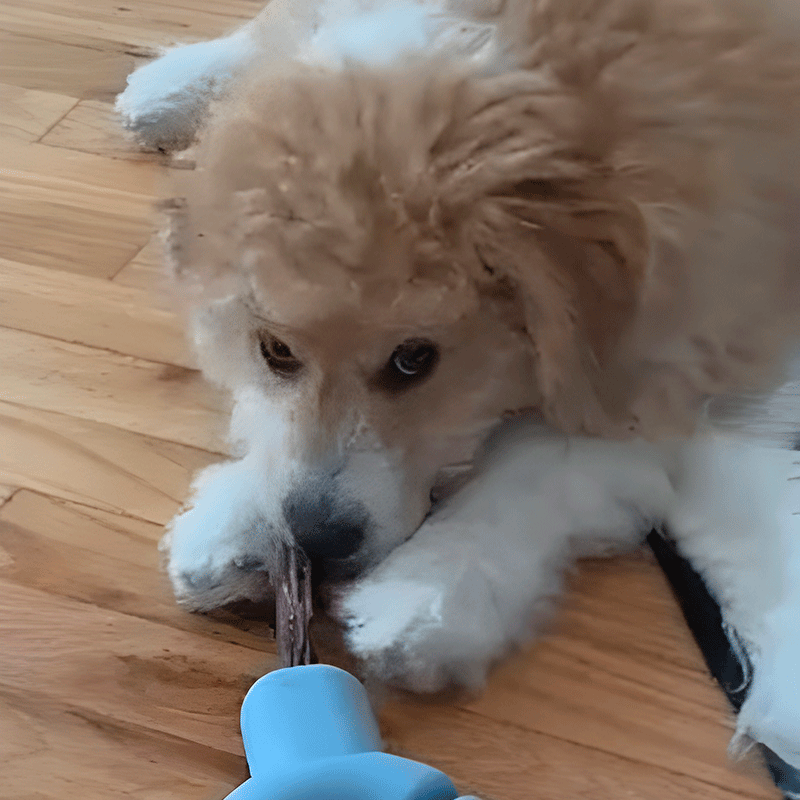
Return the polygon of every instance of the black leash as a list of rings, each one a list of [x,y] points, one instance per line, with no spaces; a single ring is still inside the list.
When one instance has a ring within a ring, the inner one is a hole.
[[[702,578],[680,554],[675,544],[662,532],[654,530],[647,536],[647,541],[670,584],[685,619],[712,676],[721,686],[734,710],[738,712],[747,696],[752,673],[751,666],[743,647],[734,647],[724,626],[720,608],[709,592]],[[772,779],[786,800],[798,800],[800,796],[800,771],[787,764],[765,745],[757,744]]]

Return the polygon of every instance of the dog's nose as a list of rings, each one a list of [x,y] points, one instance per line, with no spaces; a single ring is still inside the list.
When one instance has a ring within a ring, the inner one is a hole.
[[[358,504],[338,504],[330,493],[315,493],[299,490],[290,493],[283,501],[283,515],[296,542],[312,560],[330,560],[345,559],[357,553],[364,541],[366,525],[366,515]]]

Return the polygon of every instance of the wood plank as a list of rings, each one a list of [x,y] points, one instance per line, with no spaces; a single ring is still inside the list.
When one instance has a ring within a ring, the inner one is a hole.
[[[52,411],[215,452],[224,452],[224,417],[219,396],[202,378],[199,372],[182,367],[164,364],[6,328],[0,328],[0,368],[5,373],[0,398],[26,407]]]
[[[154,161],[129,163],[97,155],[48,146],[36,143],[26,144],[13,139],[2,139],[0,143],[0,166],[2,172],[25,178],[33,185],[42,186],[51,182],[63,192],[80,200],[82,192],[87,191],[90,197],[81,206],[91,208],[107,197],[123,205],[129,213],[137,213],[148,220],[152,219],[150,212],[152,203],[160,194],[162,184],[168,174],[164,167]]]
[[[12,193],[21,200],[28,198],[32,201],[48,201],[53,204],[97,214],[108,213],[112,218],[119,217],[129,220],[140,227],[150,227],[148,218],[152,201],[114,188],[96,187],[82,179],[74,181],[57,178],[47,178],[43,175],[12,168],[3,169],[2,177],[4,182],[8,182],[8,187],[2,186],[4,194]]]
[[[22,692],[0,691],[0,717],[3,733],[0,737],[0,767],[3,777],[0,793],[1,800],[106,800],[110,797],[134,797],[143,800],[220,800],[247,776],[246,765],[242,757],[131,724],[124,724],[78,707],[54,703],[51,697],[28,690]]]
[[[25,142],[35,141],[41,137],[74,107],[78,101],[74,98],[63,95],[28,89],[21,87],[0,83],[0,105],[3,109],[3,114],[0,118],[0,138],[5,139],[13,138]]]
[[[0,691],[0,711],[9,734],[0,745],[0,761],[4,766],[4,782],[0,798],[20,800],[22,790],[55,800],[106,800],[110,786],[143,798],[173,799],[220,798],[246,777],[243,758],[129,723],[123,723],[81,708],[53,703],[49,696]],[[731,800],[742,795],[658,770],[490,723],[477,727],[475,719],[463,712],[427,708],[403,709],[384,715],[385,726],[394,739],[413,744],[413,750],[399,745],[392,748],[437,766],[449,774],[461,790],[479,792],[483,799],[528,800],[532,797],[610,800],[626,796],[640,800]]]
[[[11,498],[17,490],[16,487],[4,485],[0,484],[0,507],[6,504]]]
[[[550,800],[621,800],[733,800],[737,798],[777,799],[775,788],[731,772],[729,783],[723,786],[682,774],[676,770],[640,763],[633,754],[614,755],[606,751],[577,745],[456,708],[420,703],[408,699],[401,704],[391,703],[381,714],[382,728],[394,752],[424,761],[442,770],[451,777],[460,791],[474,793],[484,800],[530,800],[535,797]]]
[[[5,257],[18,261],[101,277],[110,278],[130,260],[149,239],[154,225],[149,218],[149,204],[144,204],[132,196],[110,189],[99,189],[88,184],[66,181],[43,174],[34,175],[13,167],[0,170],[0,249]],[[0,157],[7,164],[7,158]]]
[[[194,38],[189,31],[190,23],[175,21],[168,32],[157,27],[127,22],[120,14],[116,19],[111,15],[106,15],[100,20],[96,11],[81,15],[78,9],[67,5],[27,3],[23,5],[14,5],[11,0],[7,0],[0,8],[0,28],[12,34],[43,39],[86,49],[105,50],[121,53],[131,47],[155,48],[175,44],[183,40],[194,41],[204,37],[200,33]],[[91,26],[85,23],[89,17],[93,20]],[[219,33],[225,32],[221,25]]]
[[[15,203],[13,199],[16,191],[23,195],[25,191],[0,178],[0,229],[6,232],[0,236],[0,248],[10,258],[33,264],[107,278],[113,277],[139,249],[140,243],[149,233],[149,225],[99,212],[72,208],[68,205],[44,201],[31,201],[22,197]]]
[[[764,781],[741,775],[727,757],[726,748],[733,731],[731,713],[719,688],[712,682],[670,596],[663,574],[647,558],[635,558],[615,560],[614,566],[588,561],[559,615],[555,631],[543,637],[530,652],[510,660],[497,671],[488,694],[464,706],[483,716],[605,752],[624,754],[633,759],[747,794],[759,791]]]
[[[0,324],[5,327],[44,335],[53,338],[192,369],[194,365],[177,315],[161,308],[153,308],[155,293],[127,287],[105,280],[23,264],[0,258]]]
[[[28,26],[27,34],[13,33],[0,24],[0,50],[3,54],[0,64],[0,81],[10,85],[59,94],[80,99],[102,99],[110,101],[124,88],[127,75],[144,60],[124,52],[124,48],[110,49],[108,45],[101,42],[92,47],[66,43],[59,39],[57,32],[52,31],[49,39],[42,36],[44,30]],[[85,27],[90,30],[91,15],[87,15]],[[91,41],[92,37],[87,36],[84,41]]]
[[[113,279],[114,283],[133,288],[137,288],[148,291],[155,296],[161,296],[161,306],[165,302],[163,298],[164,293],[161,289],[163,281],[163,249],[158,236],[154,235],[151,239],[142,249]]]
[[[0,510],[0,574],[17,584],[112,611],[167,625],[208,639],[226,641],[262,651],[274,638],[267,621],[191,614],[177,605],[167,578],[161,568],[162,557],[157,548],[164,527],[141,520],[123,517],[21,489]]]
[[[170,3],[144,2],[122,7],[116,0],[102,0],[95,2],[60,3],[37,0],[6,0],[0,9],[0,29],[23,35],[32,35],[80,46],[100,47],[114,45],[121,50],[130,45],[146,47],[196,41],[222,35],[254,16],[264,4],[256,0],[243,0],[221,6],[210,2],[194,4],[189,14],[180,4]]]
[[[199,646],[195,638],[161,626],[54,597],[0,580],[0,633],[6,646],[0,654],[0,684],[15,695],[36,686],[36,694],[48,698],[56,708],[80,709],[84,716],[107,719],[115,727],[136,727],[196,742],[202,747],[237,755],[242,752],[236,722],[242,696],[253,679],[274,664],[274,659],[231,645]],[[535,796],[539,787],[555,790],[537,796],[614,798],[632,796],[664,800],[708,799],[731,800],[734,796],[769,797],[758,793],[735,795],[725,788],[603,753],[485,720],[457,708],[407,705],[386,709],[382,719],[397,749],[444,768],[465,789],[484,790],[487,796],[515,800]]]
[[[143,151],[124,131],[111,103],[97,101],[83,100],[76,104],[41,140],[43,144],[56,147],[62,147],[109,157],[133,160],[154,161],[167,164],[170,158],[151,152]]]
[[[265,642],[264,653],[220,640],[209,646],[208,640],[167,626],[62,598],[0,578],[0,686],[17,693],[31,691],[50,697],[56,704],[80,708],[123,724],[136,725],[237,755],[243,752],[238,729],[238,715],[245,692],[259,676],[276,666],[273,643]]]
[[[30,409],[0,400],[0,483],[29,489],[119,514],[165,524],[177,511],[187,495],[191,473],[219,458],[203,451],[131,433],[117,428],[60,414]]]

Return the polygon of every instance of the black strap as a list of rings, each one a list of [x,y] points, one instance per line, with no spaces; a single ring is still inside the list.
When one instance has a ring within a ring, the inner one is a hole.
[[[752,671],[744,649],[739,642],[731,643],[729,636],[735,637],[735,632],[725,628],[719,606],[709,592],[702,578],[680,554],[675,544],[661,531],[654,530],[647,536],[647,541],[670,584],[690,630],[702,653],[710,673],[722,688],[734,710],[738,712],[747,696]],[[765,764],[775,784],[787,800],[798,800],[800,796],[800,771],[787,764],[766,746],[759,744]]]

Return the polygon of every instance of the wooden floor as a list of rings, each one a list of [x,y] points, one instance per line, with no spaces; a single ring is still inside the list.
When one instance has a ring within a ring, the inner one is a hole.
[[[228,624],[186,614],[175,607],[155,550],[162,526],[178,508],[193,470],[220,457],[216,404],[187,359],[177,323],[159,298],[151,203],[170,167],[138,153],[115,132],[110,103],[129,72],[154,45],[215,35],[257,11],[257,0],[5,0],[0,7],[0,637],[0,797],[17,800],[220,799],[246,776],[236,714],[251,681],[274,666],[274,646],[262,624]],[[395,748],[445,769],[462,788],[496,800],[648,798],[654,800],[776,798],[758,764],[731,765],[724,754],[731,727],[726,704],[704,669],[657,569],[645,554],[614,562],[583,564],[550,637],[499,671],[482,700],[439,706],[397,702],[383,712],[384,733]]]

